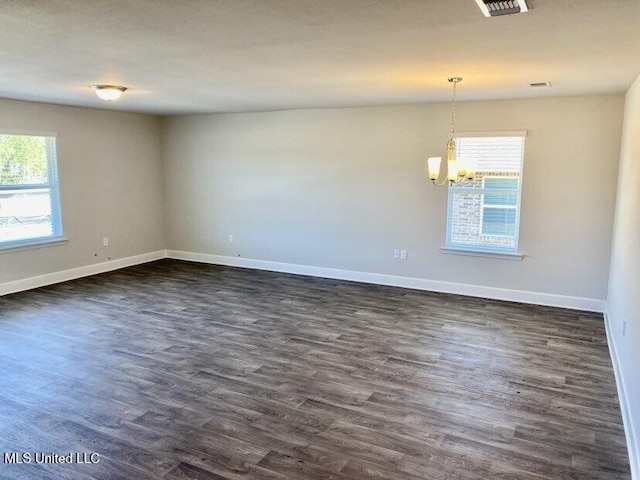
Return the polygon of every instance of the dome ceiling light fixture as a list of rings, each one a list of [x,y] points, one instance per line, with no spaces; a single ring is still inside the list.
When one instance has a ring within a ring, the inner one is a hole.
[[[110,102],[118,99],[127,89],[127,87],[114,85],[92,85],[91,87],[99,98],[107,102]]]

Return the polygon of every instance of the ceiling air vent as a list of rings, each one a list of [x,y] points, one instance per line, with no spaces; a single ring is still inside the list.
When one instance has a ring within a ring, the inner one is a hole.
[[[530,83],[530,87],[535,88],[550,88],[551,86],[551,82],[533,82],[535,83]]]
[[[485,16],[488,17],[516,14],[529,11],[525,0],[475,0],[478,5]]]

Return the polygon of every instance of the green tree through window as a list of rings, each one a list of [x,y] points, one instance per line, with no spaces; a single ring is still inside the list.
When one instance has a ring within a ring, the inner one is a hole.
[[[0,135],[0,184],[5,185],[34,184],[40,184],[47,183],[47,155],[45,141],[45,137],[40,137],[24,135]]]

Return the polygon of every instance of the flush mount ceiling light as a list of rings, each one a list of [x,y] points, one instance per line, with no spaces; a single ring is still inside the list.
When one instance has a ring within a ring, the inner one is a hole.
[[[444,185],[448,180],[450,184],[465,185],[475,178],[475,166],[470,162],[464,162],[460,159],[455,159],[455,140],[454,142],[455,130],[456,98],[456,84],[462,81],[462,77],[452,77],[447,80],[453,84],[453,92],[452,109],[451,126],[448,138],[447,147],[447,174],[441,182],[437,182],[440,175],[441,157],[432,157],[428,158],[428,165],[429,179],[437,186]]]
[[[126,87],[113,85],[92,85],[91,87],[99,98],[105,101],[110,102],[119,98],[127,89]]]

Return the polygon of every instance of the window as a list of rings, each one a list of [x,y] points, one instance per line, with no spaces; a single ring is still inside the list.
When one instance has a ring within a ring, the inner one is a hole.
[[[476,170],[476,177],[464,186],[453,185],[449,187],[448,219],[447,226],[447,247],[472,251],[486,251],[500,253],[517,253],[518,243],[523,156],[524,150],[524,133],[485,135],[483,136],[462,135],[456,139],[456,155],[458,159],[474,162]]]
[[[62,237],[62,231],[58,189],[58,182],[56,152],[56,138],[52,135],[24,134],[4,133],[0,132],[0,247],[18,246]]]

